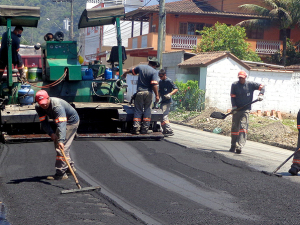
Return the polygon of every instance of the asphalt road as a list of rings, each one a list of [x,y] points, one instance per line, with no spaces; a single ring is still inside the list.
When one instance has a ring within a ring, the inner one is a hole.
[[[228,152],[230,140],[226,137],[176,125],[172,125],[176,134],[162,141],[74,141],[72,157],[76,163],[77,173],[83,187],[96,186],[101,185],[101,191],[83,192],[68,194],[60,194],[61,190],[75,189],[76,185],[72,178],[62,181],[46,181],[46,176],[54,173],[55,154],[52,143],[34,143],[3,145],[0,151],[0,199],[5,207],[0,210],[2,214],[10,224],[16,225],[37,224],[41,225],[46,224],[56,225],[65,224],[188,224],[299,224],[299,214],[297,210],[300,195],[298,177],[290,177],[286,172],[290,162],[279,171],[283,176],[282,178],[268,176],[260,172],[262,169],[272,171],[293,152],[256,143],[248,142],[241,155],[233,154]],[[5,224],[4,220],[0,217],[0,225]]]

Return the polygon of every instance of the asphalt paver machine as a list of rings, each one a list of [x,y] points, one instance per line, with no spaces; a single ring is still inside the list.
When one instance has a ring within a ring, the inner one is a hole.
[[[106,66],[99,64],[88,65],[93,71],[92,77],[82,74],[82,66],[78,60],[78,49],[76,41],[64,41],[64,36],[61,32],[57,32],[54,36],[54,40],[45,39],[45,43],[40,46],[36,45],[37,48],[41,47],[42,75],[33,81],[25,82],[17,79],[13,75],[11,56],[11,37],[8,38],[8,61],[7,76],[0,86],[1,140],[5,142],[30,141],[38,141],[49,140],[49,137],[41,130],[39,119],[35,109],[34,97],[36,92],[42,89],[47,91],[51,97],[58,97],[63,99],[70,103],[77,111],[80,117],[80,124],[76,139],[91,138],[140,139],[144,138],[151,139],[159,139],[163,138],[158,121],[162,121],[162,111],[159,109],[152,109],[151,124],[150,128],[154,132],[150,134],[136,135],[130,133],[133,123],[133,119],[134,107],[124,100],[124,94],[127,86],[124,80],[111,77],[108,79],[102,74]],[[123,62],[126,58],[126,54],[121,42],[120,21],[125,15],[124,5],[111,7],[92,9],[88,9],[84,10],[79,21],[78,28],[94,27],[110,24],[116,24],[118,46],[113,47],[112,52],[115,52],[113,65],[117,63],[119,70],[119,74],[121,78]],[[37,27],[40,16],[40,7],[12,6],[0,5],[0,26],[6,26],[9,35],[11,32],[11,27],[19,25],[25,27]]]

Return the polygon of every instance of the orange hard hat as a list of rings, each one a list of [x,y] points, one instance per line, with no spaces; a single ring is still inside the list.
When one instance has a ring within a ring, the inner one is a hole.
[[[241,70],[238,74],[238,77],[245,78],[247,77],[247,73],[246,72],[242,70],[242,72]]]

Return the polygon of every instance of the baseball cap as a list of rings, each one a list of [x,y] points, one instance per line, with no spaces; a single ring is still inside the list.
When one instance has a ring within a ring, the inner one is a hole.
[[[246,72],[242,70],[242,72],[241,70],[238,74],[238,77],[245,78],[247,77],[247,73]]]
[[[36,94],[35,99],[37,103],[41,105],[42,104],[47,104],[49,96],[47,92],[44,90],[39,90]]]

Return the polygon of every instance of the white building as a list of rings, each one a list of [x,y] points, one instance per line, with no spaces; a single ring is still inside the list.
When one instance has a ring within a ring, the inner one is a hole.
[[[85,28],[80,30],[80,35],[79,46],[81,46],[80,55],[82,55],[84,59],[85,64],[91,61],[96,60],[98,55],[113,46],[117,46],[117,40],[116,29],[115,25],[104,25],[106,26]],[[126,12],[135,9],[144,5],[144,0],[88,0],[86,4],[86,9],[108,7],[123,4],[125,7]],[[121,21],[120,25],[121,31],[122,45],[126,48],[128,45],[128,39],[132,34],[132,21]],[[148,33],[148,23],[143,22],[143,29],[141,33],[140,28],[140,22],[134,22],[133,36],[137,36]]]

